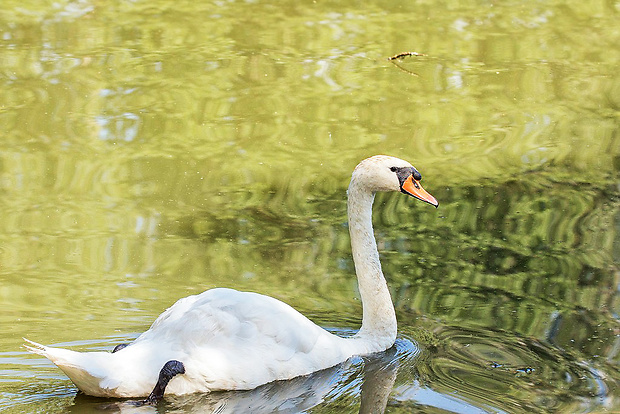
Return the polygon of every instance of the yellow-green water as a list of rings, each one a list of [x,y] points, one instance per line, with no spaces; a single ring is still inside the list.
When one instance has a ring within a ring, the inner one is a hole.
[[[205,412],[225,403],[251,411],[355,412],[368,409],[373,386],[388,390],[387,412],[595,412],[620,410],[618,301],[620,125],[620,3],[616,1],[544,2],[277,2],[67,1],[45,2],[3,0],[0,13],[0,409],[10,412],[84,412],[101,408],[101,401],[82,397],[58,369],[21,349],[22,337],[81,350],[106,349],[135,337],[177,299],[218,285],[266,293],[290,303],[322,326],[347,334],[358,327],[361,315],[346,226],[346,189],[352,168],[365,157],[382,152],[409,160],[424,174],[424,186],[441,202],[438,210],[396,194],[378,196],[375,208],[375,231],[399,320],[399,346],[379,359],[359,359],[306,380],[259,389],[253,394],[225,394],[168,400],[159,409],[165,412]],[[295,396],[301,388],[321,398],[305,400]],[[386,58],[404,52],[424,53],[391,61]]]

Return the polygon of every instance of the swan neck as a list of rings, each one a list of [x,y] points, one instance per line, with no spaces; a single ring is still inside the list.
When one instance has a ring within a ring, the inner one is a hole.
[[[372,352],[384,350],[393,345],[396,337],[397,324],[393,304],[381,267],[377,246],[372,227],[372,206],[375,194],[361,186],[353,179],[348,191],[348,205],[349,227],[353,259],[358,280],[359,289],[363,310],[362,327],[356,336],[368,342]]]

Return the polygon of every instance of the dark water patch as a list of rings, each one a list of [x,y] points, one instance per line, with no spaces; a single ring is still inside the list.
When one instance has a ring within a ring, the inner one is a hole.
[[[508,412],[524,412],[569,411],[581,406],[602,409],[609,403],[610,392],[617,387],[617,382],[603,374],[599,367],[581,356],[559,349],[552,344],[539,341],[535,338],[516,336],[510,332],[498,330],[464,328],[460,326],[443,326],[431,323],[434,327],[430,335],[422,335],[420,342],[425,351],[415,367],[421,382],[444,395],[457,394],[477,407],[493,406],[494,410],[504,410]]]

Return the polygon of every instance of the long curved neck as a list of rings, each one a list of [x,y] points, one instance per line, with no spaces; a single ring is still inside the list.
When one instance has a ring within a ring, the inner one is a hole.
[[[372,206],[374,199],[374,194],[359,184],[353,178],[348,190],[348,207],[349,229],[353,255],[363,309],[362,326],[356,337],[368,342],[372,352],[384,350],[392,346],[396,338],[397,324],[393,303],[382,271],[372,225]]]

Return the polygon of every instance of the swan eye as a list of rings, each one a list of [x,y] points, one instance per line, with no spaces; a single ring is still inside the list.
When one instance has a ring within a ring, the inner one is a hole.
[[[413,177],[416,181],[420,181],[422,178],[420,172],[413,167],[408,168],[406,167],[401,167],[401,168],[392,166],[394,167],[390,167],[390,170],[398,175],[400,180],[403,181],[410,175],[414,176]]]
[[[412,168],[404,167],[391,167],[390,170],[396,174],[398,178],[401,188],[405,182],[413,173],[414,172],[410,169]]]

